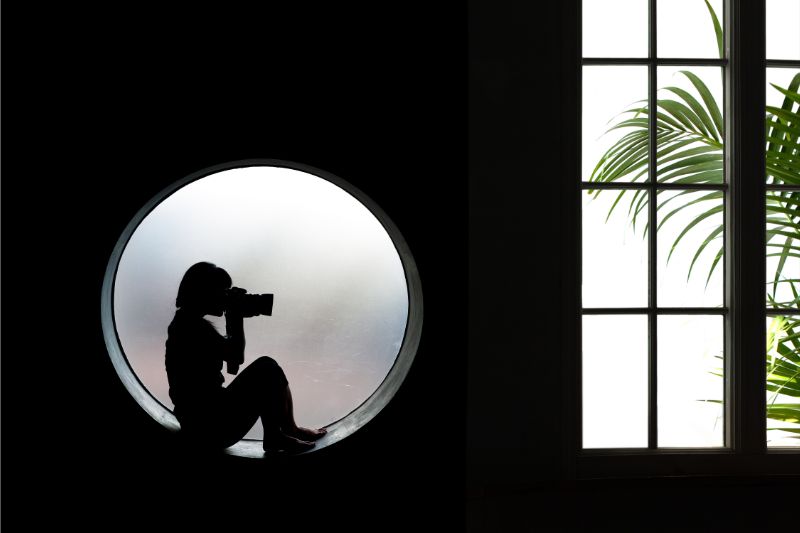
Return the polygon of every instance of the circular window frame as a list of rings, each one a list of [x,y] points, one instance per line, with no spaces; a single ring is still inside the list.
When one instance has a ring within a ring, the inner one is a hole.
[[[205,177],[232,169],[265,166],[291,169],[310,174],[333,184],[352,196],[373,214],[390,237],[403,266],[408,296],[408,316],[402,344],[393,364],[383,381],[369,397],[345,417],[327,426],[328,432],[308,453],[320,450],[352,434],[375,417],[394,396],[405,378],[416,355],[421,336],[423,316],[423,301],[420,277],[412,254],[400,231],[382,209],[362,191],[346,181],[330,173],[308,165],[285,160],[260,158],[235,161],[212,166],[193,173],[163,189],[152,198],[135,214],[118,239],[108,262],[101,291],[101,321],[105,344],[113,365],[124,386],[142,408],[163,427],[172,432],[179,432],[180,425],[172,412],[154,397],[139,379],[128,361],[118,336],[114,314],[114,287],[120,260],[130,239],[143,220],[161,203],[182,188]],[[259,459],[264,456],[260,440],[244,439],[224,450],[226,454]]]

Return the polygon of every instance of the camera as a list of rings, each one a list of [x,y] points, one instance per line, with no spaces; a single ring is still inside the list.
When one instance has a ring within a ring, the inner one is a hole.
[[[226,291],[226,301],[225,306],[226,312],[236,313],[244,317],[252,317],[260,315],[264,315],[271,316],[274,298],[274,294],[249,294],[243,289],[236,287],[232,287]]]

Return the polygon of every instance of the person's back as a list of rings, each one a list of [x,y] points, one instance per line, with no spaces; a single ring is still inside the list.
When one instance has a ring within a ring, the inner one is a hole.
[[[219,399],[224,379],[222,371],[225,338],[216,331],[212,324],[202,317],[178,309],[173,320],[168,329],[168,337],[166,343],[165,363],[169,385],[169,396],[175,406],[175,413],[179,421],[203,416]]]

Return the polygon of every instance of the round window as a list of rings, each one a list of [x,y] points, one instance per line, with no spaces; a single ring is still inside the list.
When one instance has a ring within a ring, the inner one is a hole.
[[[253,293],[274,293],[272,315],[245,318],[246,347],[243,368],[263,354],[274,358],[283,368],[292,390],[295,420],[303,427],[328,427],[328,433],[313,449],[320,449],[347,436],[374,417],[394,395],[411,364],[419,342],[422,319],[422,299],[419,277],[411,254],[399,231],[378,206],[356,188],[329,173],[299,164],[273,160],[255,160],[222,165],[193,174],[162,191],[138,212],[121,236],[109,260],[102,292],[102,321],[107,348],[120,378],[137,401],[153,418],[172,431],[180,428],[172,409],[164,357],[167,328],[176,312],[175,301],[181,277],[191,265],[205,260],[228,271],[235,285]],[[261,456],[262,425],[258,421],[242,441],[228,449],[231,454]],[[225,333],[225,318],[207,317],[221,333]],[[223,372],[226,384],[236,377]]]

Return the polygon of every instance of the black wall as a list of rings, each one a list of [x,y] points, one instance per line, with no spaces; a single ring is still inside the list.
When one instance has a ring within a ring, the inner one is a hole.
[[[158,532],[166,523],[204,529],[218,521],[226,527],[377,530],[426,523],[439,530],[463,524],[467,319],[466,9],[452,3],[421,3],[353,6],[223,6],[168,8],[164,5],[48,10],[15,6],[4,13],[3,74],[4,147],[3,190],[3,424],[4,520],[40,523],[46,532],[59,528],[106,531],[139,524]],[[135,212],[166,185],[207,166],[245,158],[279,158],[316,166],[349,181],[377,202],[401,230],[417,262],[426,302],[423,335],[414,366],[394,400],[366,427],[334,446],[306,456],[279,461],[189,455],[126,394],[109,361],[100,329],[100,290],[106,265],[116,240]]]
[[[560,106],[572,104],[564,96],[572,88],[564,86],[561,58],[563,41],[561,12],[558,4],[511,2],[491,5],[473,2],[470,14],[470,127],[469,132],[470,190],[470,341],[468,455],[471,463],[470,478],[475,484],[512,482],[533,477],[555,479],[561,475],[560,372],[562,283],[568,276],[561,252],[570,222],[569,204],[562,198],[562,184],[570,177],[571,167],[560,152],[563,143],[561,126],[567,119]]]

